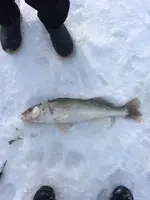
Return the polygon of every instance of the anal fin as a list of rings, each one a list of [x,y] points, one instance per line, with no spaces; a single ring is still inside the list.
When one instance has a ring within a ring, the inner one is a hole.
[[[116,118],[108,117],[103,118],[93,119],[92,121],[98,122],[102,127],[110,129],[108,128],[110,128],[114,125],[115,121]]]

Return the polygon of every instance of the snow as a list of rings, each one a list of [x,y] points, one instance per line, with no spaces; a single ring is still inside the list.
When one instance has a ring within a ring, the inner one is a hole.
[[[58,56],[53,49],[49,36],[41,23],[37,17],[35,11],[31,8],[22,0],[18,1],[23,17],[22,27],[23,43],[20,49],[16,54],[8,55],[0,49],[0,160],[0,165],[8,160],[5,170],[4,175],[0,181],[0,200],[30,200],[40,185],[49,184],[55,188],[57,200],[63,200],[67,199],[74,200],[103,200],[108,199],[109,194],[116,185],[123,184],[129,187],[132,191],[136,200],[149,200],[150,192],[149,188],[150,182],[150,116],[149,112],[150,106],[150,29],[150,2],[147,0],[103,0],[99,1],[83,0],[71,0],[71,9],[66,24],[75,42],[75,53],[70,57],[65,59]],[[20,113],[27,108],[44,100],[65,96],[83,98],[102,97],[117,105],[123,105],[136,96],[142,101],[143,122],[139,123],[131,120],[123,119],[117,119],[115,123],[111,128],[107,128],[96,122],[91,122],[73,126],[71,130],[65,135],[58,127],[47,125],[25,124],[20,120]],[[22,133],[24,139],[9,145],[8,141],[20,136]]]

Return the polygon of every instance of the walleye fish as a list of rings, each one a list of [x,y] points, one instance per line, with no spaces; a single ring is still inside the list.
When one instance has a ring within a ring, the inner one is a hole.
[[[82,99],[60,98],[58,99],[57,99],[41,103],[31,108],[30,108],[21,114],[21,119],[25,121],[32,122],[40,123],[61,124],[65,123],[68,124],[72,124],[84,122],[86,121],[108,117],[122,117],[131,118],[135,120],[139,121],[142,115],[139,110],[140,108],[140,101],[136,98],[127,103],[125,106],[120,107],[116,107],[109,103],[104,101],[99,101],[98,99],[80,100]]]

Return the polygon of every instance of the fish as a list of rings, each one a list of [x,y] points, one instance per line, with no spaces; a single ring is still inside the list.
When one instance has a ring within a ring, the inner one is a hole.
[[[141,121],[141,117],[142,115],[140,111],[140,100],[136,98],[133,99],[123,106],[119,107],[115,106],[112,104],[106,101],[104,101],[100,98],[86,99],[87,100],[82,99],[64,98],[59,98],[57,99],[49,100],[29,108],[21,114],[21,120],[25,121],[26,122],[38,123],[55,124],[76,124],[92,120],[96,120],[108,117],[122,117],[129,118],[133,119],[137,121]]]

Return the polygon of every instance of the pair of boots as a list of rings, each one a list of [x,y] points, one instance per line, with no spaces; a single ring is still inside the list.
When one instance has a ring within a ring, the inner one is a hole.
[[[1,25],[0,32],[0,40],[2,47],[4,51],[10,53],[14,52],[20,47],[22,40],[21,29],[20,25],[21,21],[21,17],[17,18],[19,19],[13,20],[12,20],[11,24],[7,25]],[[50,35],[51,40],[54,48],[57,53],[61,56],[65,57],[72,53],[73,49],[73,42],[71,37],[67,29],[63,23],[58,29],[52,29],[50,28],[46,25],[44,25],[46,29]],[[18,6],[16,5],[18,10],[20,11]]]
[[[124,186],[117,186],[119,187],[115,188],[111,195],[110,194],[109,200],[133,200],[133,196],[130,190]],[[33,200],[55,200],[55,193],[53,189],[49,186],[42,186],[36,193],[33,198]]]

